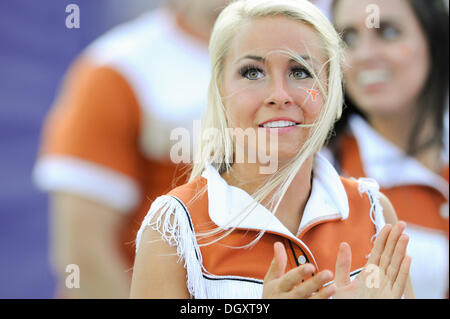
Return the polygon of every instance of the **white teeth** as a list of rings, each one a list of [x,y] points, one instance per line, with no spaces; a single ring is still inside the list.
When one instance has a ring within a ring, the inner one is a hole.
[[[362,86],[368,85],[387,82],[389,79],[389,72],[386,70],[372,70],[368,71],[362,71],[358,73],[358,81]]]
[[[269,122],[262,125],[262,127],[276,128],[280,128],[293,126],[297,125],[297,123],[290,121],[272,121],[274,122]]]

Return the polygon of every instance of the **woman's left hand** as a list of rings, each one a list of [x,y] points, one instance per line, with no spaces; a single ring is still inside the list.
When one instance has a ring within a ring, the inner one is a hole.
[[[406,255],[406,249],[409,239],[408,235],[402,234],[407,225],[403,222],[399,222],[393,227],[388,224],[381,231],[378,235],[368,261],[366,265],[358,276],[352,281],[350,280],[351,252],[350,246],[346,243],[341,243],[336,263],[335,280],[337,291],[332,297],[338,299],[373,299],[380,298],[382,299],[401,298],[405,291],[409,276],[409,272],[411,261],[411,257]]]

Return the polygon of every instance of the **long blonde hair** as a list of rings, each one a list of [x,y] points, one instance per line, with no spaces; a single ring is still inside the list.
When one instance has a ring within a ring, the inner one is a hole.
[[[209,89],[207,107],[203,123],[201,136],[211,129],[219,133],[201,140],[194,160],[194,164],[190,177],[190,181],[200,176],[208,163],[212,165],[221,173],[227,172],[231,169],[234,153],[233,138],[228,131],[229,123],[222,95],[225,59],[234,38],[244,23],[256,18],[282,16],[312,26],[317,33],[323,44],[323,50],[327,60],[324,66],[327,76],[327,83],[325,89],[321,84],[312,67],[297,54],[290,53],[297,61],[305,66],[319,85],[319,90],[324,98],[325,103],[316,122],[312,126],[309,137],[294,157],[270,176],[268,181],[252,195],[257,203],[261,203],[270,193],[274,194],[270,202],[272,212],[276,211],[291,182],[307,158],[319,151],[327,139],[335,122],[341,116],[343,100],[341,63],[342,59],[342,46],[340,38],[327,18],[312,4],[306,0],[237,0],[232,2],[221,12],[215,24],[210,40],[209,48],[212,71]],[[211,235],[218,232],[211,232],[207,235]]]

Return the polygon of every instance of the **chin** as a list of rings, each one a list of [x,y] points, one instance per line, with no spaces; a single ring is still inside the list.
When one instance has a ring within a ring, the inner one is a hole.
[[[400,114],[402,113],[399,107],[392,103],[392,101],[380,100],[376,100],[378,101],[373,101],[367,102],[363,104],[359,104],[359,108],[367,115],[365,116],[380,116],[384,117],[389,116],[393,116],[396,114]]]
[[[299,150],[298,149],[296,150],[280,150],[278,153],[278,161],[281,162],[290,160],[295,157],[298,153]]]

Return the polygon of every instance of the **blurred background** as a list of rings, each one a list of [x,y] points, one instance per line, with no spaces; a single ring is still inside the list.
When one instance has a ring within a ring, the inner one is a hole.
[[[48,253],[48,230],[49,226],[47,196],[36,189],[31,180],[32,170],[37,154],[41,130],[44,118],[52,104],[63,76],[72,61],[89,43],[109,29],[142,13],[157,6],[161,0],[41,0],[37,1],[25,0],[0,0],[0,213],[0,298],[50,298],[54,296],[55,280],[49,268]],[[65,25],[67,4],[78,4],[80,11],[80,29],[68,29]]]

